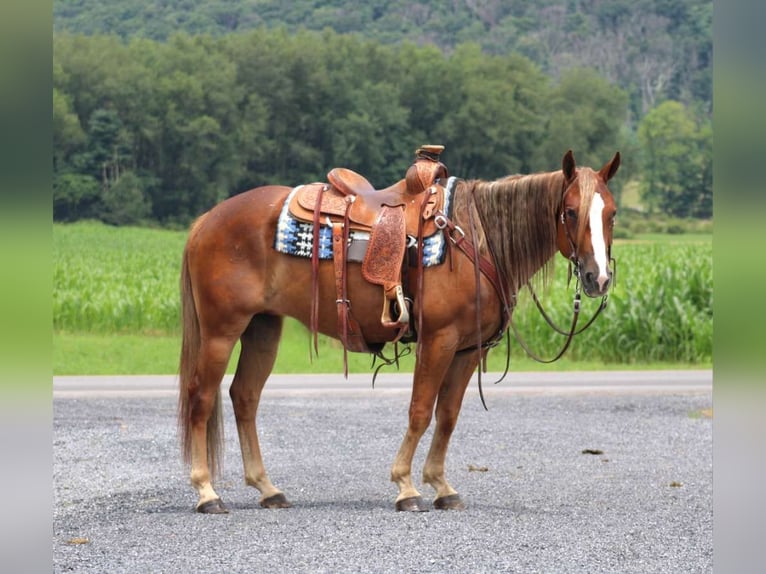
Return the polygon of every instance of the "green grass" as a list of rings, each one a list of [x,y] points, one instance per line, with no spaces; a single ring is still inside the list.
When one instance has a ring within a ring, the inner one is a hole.
[[[53,374],[175,374],[180,344],[178,276],[186,232],[130,228],[116,228],[97,223],[82,223],[71,225],[54,225]],[[563,360],[550,365],[540,365],[526,358],[518,343],[512,342],[512,370],[578,370],[690,367],[710,368],[712,360],[712,247],[711,235],[646,235],[634,240],[616,240],[613,252],[618,261],[617,282],[609,297],[609,307],[587,332],[577,337]],[[309,361],[310,338],[307,329],[293,320],[287,320],[275,372],[342,372],[344,356],[339,342],[320,336],[320,355]],[[514,317],[528,345],[545,358],[556,354],[564,340],[546,325],[525,292],[521,293]],[[544,305],[557,324],[568,325],[571,320],[572,287],[567,285],[566,264],[559,260],[552,286],[541,295]],[[370,372],[371,356],[349,353],[349,372]],[[490,354],[489,371],[504,369],[504,343]],[[584,297],[582,322],[589,318],[598,302]],[[401,371],[412,371],[413,356],[402,358]]]
[[[53,359],[56,375],[105,375],[176,374],[180,342],[179,336],[161,335],[111,334],[90,334],[59,332],[54,334],[54,348]],[[336,373],[343,375],[343,355],[341,346],[325,344],[320,348],[320,355],[311,361],[309,357],[309,336],[307,332],[301,333],[298,326],[296,340],[285,339],[281,346],[274,373],[284,374],[299,373]],[[544,371],[564,371],[670,369],[706,369],[712,366],[709,362],[697,363],[663,362],[615,364],[599,361],[575,360],[565,357],[553,364],[542,364],[527,358],[515,343],[512,347],[511,372]],[[370,356],[349,352],[349,372],[354,373],[372,373]],[[505,359],[504,348],[497,348],[490,353],[489,372],[503,371]],[[413,368],[413,356],[402,358],[398,372],[411,372]],[[234,349],[227,373],[234,373],[239,349]],[[383,368],[382,373],[397,372],[395,366]]]
[[[172,374],[177,371],[180,342],[178,336],[130,334],[100,334],[55,332],[53,338],[53,353],[54,375]]]
[[[637,234],[633,240],[622,240],[626,242],[634,241],[641,242],[650,242],[666,244],[681,243],[712,243],[712,234],[696,233],[670,234],[666,233],[645,233],[641,234]],[[618,245],[621,242],[617,241]]]
[[[141,228],[115,227],[96,222],[86,222],[68,225],[54,225],[53,242],[54,274],[53,329],[93,333],[167,333],[177,331],[179,326],[179,295],[178,286],[181,256],[186,238],[186,232]]]

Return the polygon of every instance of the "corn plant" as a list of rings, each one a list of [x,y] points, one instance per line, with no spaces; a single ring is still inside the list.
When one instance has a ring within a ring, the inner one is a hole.
[[[679,362],[689,364],[712,361],[713,302],[712,247],[710,240],[691,243],[654,242],[623,242],[615,245],[613,251],[618,260],[616,284],[610,293],[607,308],[587,331],[575,338],[566,356],[576,360],[599,360],[606,363]],[[178,284],[181,258],[187,232],[131,228],[117,228],[91,222],[71,225],[54,225],[54,266],[53,321],[55,330],[86,333],[139,333],[178,334],[180,325]],[[564,342],[543,320],[528,294],[524,290],[519,296],[514,319],[527,344],[543,356],[553,356]],[[559,258],[552,284],[538,293],[547,312],[560,327],[567,328],[571,324],[573,284],[567,284],[567,265]],[[585,323],[600,302],[583,297],[580,327]],[[524,354],[516,342],[512,342],[512,355]],[[291,322],[290,328],[301,329]]]

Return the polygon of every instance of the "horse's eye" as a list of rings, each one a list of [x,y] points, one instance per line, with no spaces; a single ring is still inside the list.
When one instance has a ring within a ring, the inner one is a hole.
[[[577,218],[577,213],[574,209],[570,208],[566,208],[566,215],[571,219],[576,220]]]

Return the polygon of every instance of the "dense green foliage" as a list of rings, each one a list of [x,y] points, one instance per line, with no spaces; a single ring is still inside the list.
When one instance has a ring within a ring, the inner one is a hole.
[[[54,225],[54,292],[53,303],[54,331],[91,334],[118,333],[152,335],[179,332],[179,306],[178,283],[180,260],[186,233],[125,227],[117,228],[95,223],[81,223],[70,225]],[[712,246],[708,236],[707,241],[675,243],[625,242],[614,246],[614,255],[618,259],[617,284],[610,295],[608,308],[585,333],[577,338],[566,356],[575,361],[598,361],[618,365],[660,361],[709,364],[712,359]],[[528,344],[540,354],[553,356],[563,342],[543,321],[528,296],[522,294],[515,316],[516,323]],[[548,291],[540,294],[547,310],[562,327],[571,323],[571,288],[567,287],[566,266],[562,260],[557,266],[555,279]],[[308,356],[308,335],[304,328],[288,331],[286,344],[298,347],[302,356]],[[584,300],[583,321],[595,310],[598,300]],[[322,348],[328,351],[339,350],[338,342],[322,337]],[[515,357],[524,354],[514,342],[511,349]],[[503,346],[492,354],[500,362]],[[328,358],[337,367],[336,352]],[[370,360],[360,355],[366,368]]]
[[[115,224],[184,224],[225,197],[264,183],[294,184],[323,179],[327,170],[339,164],[359,171],[380,187],[401,178],[417,145],[430,142],[447,145],[444,160],[456,176],[494,178],[508,173],[555,169],[564,151],[572,148],[581,164],[599,165],[617,149],[623,151],[623,167],[612,191],[628,180],[641,179],[645,208],[665,211],[677,217],[709,217],[712,155],[710,27],[711,1],[660,1],[429,2],[324,2],[170,1],[156,2],[55,0],[53,107],[55,221],[98,219]],[[672,139],[639,136],[659,105],[677,99],[683,126]]]
[[[137,37],[166,40],[178,31],[218,36],[265,27],[282,27],[293,33],[303,28],[318,31],[328,28],[340,33],[356,33],[385,45],[408,41],[421,45],[432,44],[447,54],[464,42],[478,42],[485,54],[523,54],[545,72],[558,77],[563,70],[575,67],[591,67],[631,94],[631,111],[637,119],[665,98],[679,100],[688,105],[701,101],[711,111],[712,91],[712,0],[538,0],[534,2],[518,0],[377,0],[362,2],[351,0],[292,0],[288,2],[258,0],[53,0],[54,30],[91,35],[110,33],[126,39]]]
[[[393,48],[330,32],[289,35],[283,32],[260,31],[222,38],[175,36],[165,44],[139,39],[126,44],[113,37],[55,37],[54,68],[54,217],[66,221],[91,217],[118,224],[134,224],[147,219],[163,222],[187,222],[230,194],[267,183],[296,184],[323,179],[330,166],[343,165],[363,173],[380,188],[402,178],[415,149],[421,143],[438,142],[448,146],[443,158],[453,173],[466,177],[496,178],[509,173],[556,169],[567,145],[581,144],[575,152],[580,163],[600,165],[620,147],[621,118],[625,116],[626,96],[592,72],[582,72],[586,84],[572,72],[557,86],[522,56],[486,56],[474,45],[462,45],[448,58],[434,48],[405,45]]]
[[[641,180],[643,198],[649,205],[674,216],[690,216],[708,218],[712,216],[712,163],[699,161],[702,157],[710,157],[712,150],[712,127],[708,124],[700,129],[686,109],[679,102],[667,101],[650,111],[644,119],[638,131],[638,136],[645,154],[644,163],[646,174]]]

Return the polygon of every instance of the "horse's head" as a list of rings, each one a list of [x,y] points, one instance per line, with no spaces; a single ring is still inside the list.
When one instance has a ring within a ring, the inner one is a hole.
[[[562,167],[564,178],[564,190],[557,221],[557,243],[561,254],[573,262],[576,273],[587,296],[595,297],[605,295],[611,282],[613,272],[610,267],[613,224],[617,209],[614,199],[606,184],[612,178],[619,168],[620,156],[619,152],[597,172],[587,167],[576,167],[574,157],[571,150],[563,156]]]

